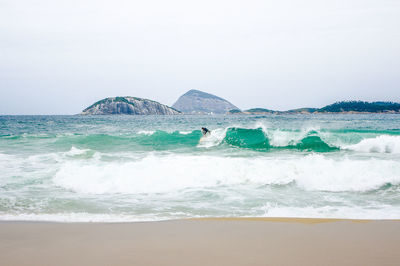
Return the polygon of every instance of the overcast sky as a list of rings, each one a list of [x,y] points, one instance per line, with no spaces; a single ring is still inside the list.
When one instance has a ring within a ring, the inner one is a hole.
[[[260,107],[283,110],[301,107],[320,107],[338,100],[379,100],[400,101],[400,0],[345,0],[341,1],[305,0],[244,1],[226,0],[179,1],[173,0],[148,0],[142,1],[104,0],[0,0],[0,114],[75,114],[101,98],[116,96],[134,96],[152,99],[171,106],[180,95],[191,89],[199,89],[225,98],[240,108]]]

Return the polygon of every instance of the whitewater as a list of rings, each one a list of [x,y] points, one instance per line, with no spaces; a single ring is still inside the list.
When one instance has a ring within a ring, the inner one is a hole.
[[[400,219],[400,116],[388,114],[320,114],[316,115],[225,115],[127,116],[0,116],[0,220],[18,220],[80,222],[114,222],[153,221],[200,217],[302,217],[380,219]],[[201,127],[206,127],[211,130],[211,135],[202,138]]]

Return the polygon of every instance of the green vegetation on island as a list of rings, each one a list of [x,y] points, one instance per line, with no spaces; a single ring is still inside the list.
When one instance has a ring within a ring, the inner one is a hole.
[[[134,97],[127,96],[125,97],[114,97],[106,98],[96,102],[81,112],[81,115],[112,115],[116,114],[135,115],[174,115],[182,113],[175,109],[159,103],[155,101],[151,100]]]
[[[227,114],[304,114],[327,113],[400,113],[400,103],[392,102],[376,102],[354,101],[342,101],[320,108],[303,108],[293,109],[285,111],[279,111],[262,108],[254,108],[242,111],[237,109],[231,110]]]
[[[251,109],[246,110],[243,112],[254,113],[274,113],[275,111],[263,108],[253,108]]]
[[[362,112],[377,113],[381,113],[400,112],[400,103],[390,102],[376,102],[354,101],[341,101],[324,107],[318,110],[318,112],[329,112],[333,113],[342,112]]]
[[[152,100],[128,96],[122,97],[109,97],[96,102],[82,111],[81,114],[86,115],[108,114],[151,115],[201,114],[218,114],[241,115],[299,114],[342,113],[393,113],[400,114],[400,103],[396,102],[388,102],[378,101],[374,102],[358,101],[341,101],[319,108],[300,108],[283,111],[273,110],[265,108],[253,108],[245,110],[241,110],[234,105],[220,97],[197,90],[190,90],[182,95],[172,107],[167,106]]]
[[[229,110],[228,113],[231,114],[235,114],[242,113],[242,111],[238,109],[231,109],[233,110]]]

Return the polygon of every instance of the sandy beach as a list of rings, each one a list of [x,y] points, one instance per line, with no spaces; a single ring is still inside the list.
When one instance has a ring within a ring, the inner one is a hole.
[[[0,259],[2,265],[400,265],[400,256],[398,245],[400,241],[400,221],[333,220],[329,219],[251,218],[247,219],[203,219],[156,222],[122,223],[56,223],[34,222],[0,222]]]

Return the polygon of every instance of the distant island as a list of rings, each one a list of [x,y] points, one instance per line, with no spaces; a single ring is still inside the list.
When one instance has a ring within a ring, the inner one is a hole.
[[[151,100],[134,97],[127,96],[125,97],[112,97],[103,99],[95,103],[83,110],[80,114],[83,115],[112,115],[116,114],[139,115],[172,115],[181,114],[181,112],[175,109]]]
[[[280,111],[272,110],[261,108],[254,108],[242,111],[238,109],[234,109],[229,111],[228,113],[233,115],[238,114],[278,114],[307,114],[330,113],[400,113],[400,103],[390,102],[376,102],[354,101],[342,101],[320,108],[303,108],[295,109],[284,111]]]
[[[328,112],[332,113],[343,112],[357,112],[364,113],[362,112],[377,113],[400,113],[400,103],[390,102],[374,102],[352,101],[342,101],[329,105],[317,110],[319,112]]]
[[[197,90],[190,90],[184,94],[174,103],[172,107],[184,113],[191,114],[226,114],[230,110],[234,109],[238,109],[237,107],[228,101],[222,98],[209,93],[204,92]]]
[[[218,96],[197,90],[190,90],[179,97],[172,107],[160,103],[152,100],[128,96],[122,97],[112,97],[103,99],[93,104],[82,111],[80,115],[111,115],[115,114],[138,115],[166,115],[189,114],[219,114],[240,115],[285,114],[308,114],[331,113],[400,113],[400,103],[389,102],[342,101],[320,108],[301,108],[284,111],[273,110],[264,108],[254,108],[245,110],[241,110],[230,102]]]

